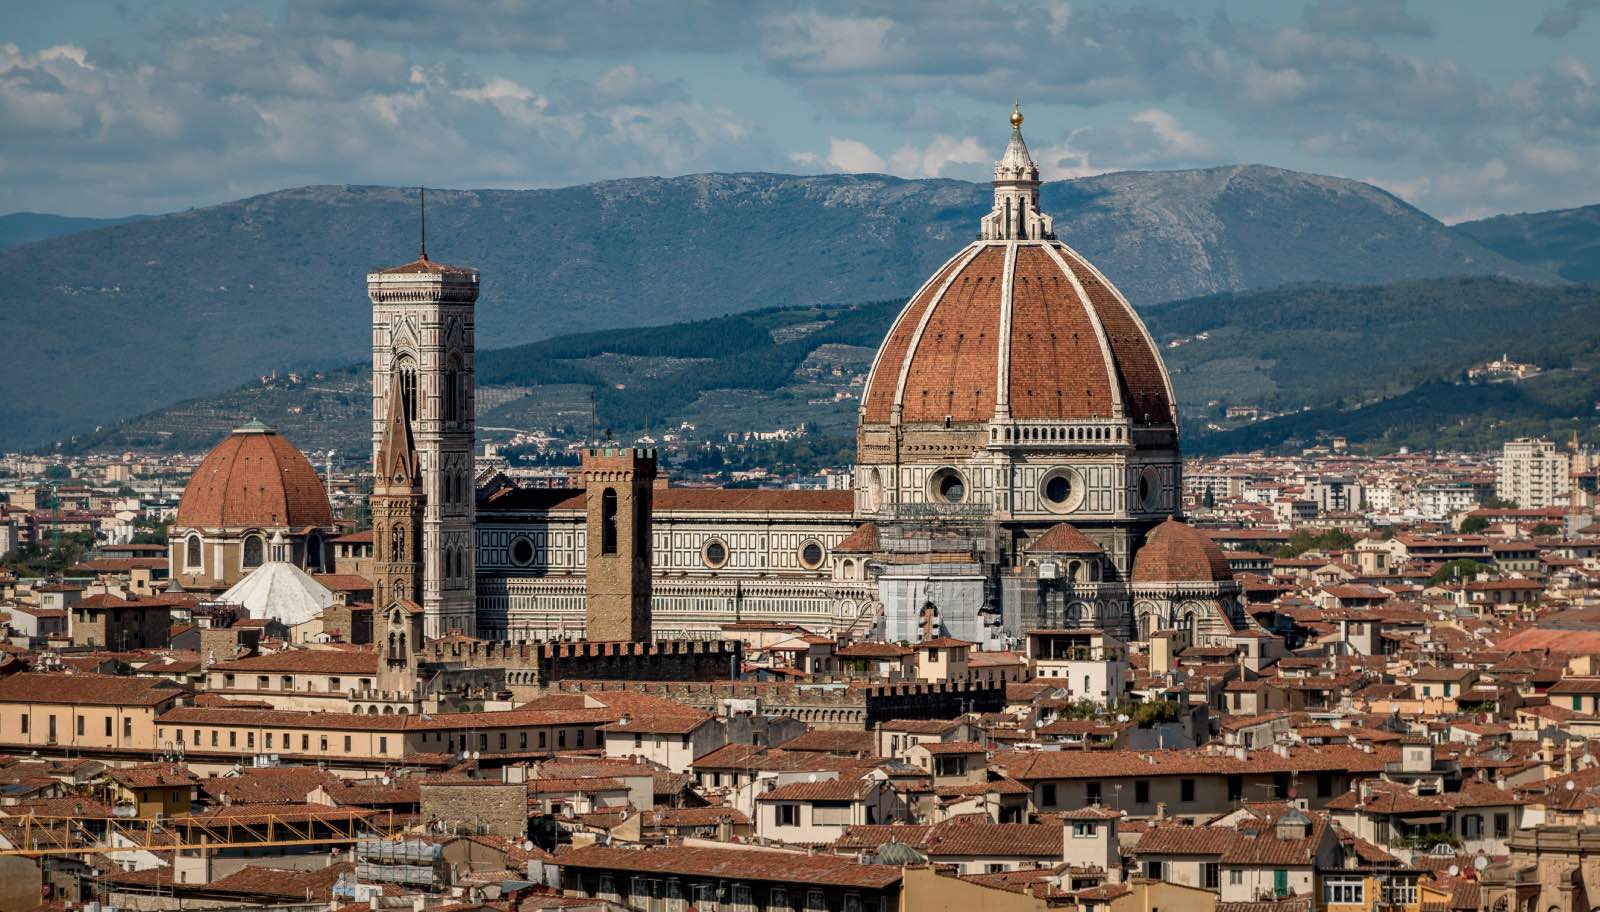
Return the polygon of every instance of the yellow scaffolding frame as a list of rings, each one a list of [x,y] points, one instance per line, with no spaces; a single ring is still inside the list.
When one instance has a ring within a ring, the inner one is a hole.
[[[113,817],[82,815],[53,816],[29,814],[10,819],[0,818],[0,825],[12,824],[5,838],[20,837],[20,843],[0,850],[0,856],[34,857],[69,854],[109,854],[122,852],[208,850],[280,846],[349,844],[364,838],[388,838],[406,829],[410,816],[397,817],[393,810],[365,811],[329,807],[327,813],[311,812],[214,815],[175,817]],[[112,839],[119,836],[128,844],[110,845]]]

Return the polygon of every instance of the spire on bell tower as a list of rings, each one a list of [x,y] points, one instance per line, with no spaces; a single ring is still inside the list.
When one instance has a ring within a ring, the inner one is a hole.
[[[391,395],[386,397],[387,413],[384,431],[375,466],[376,482],[377,486],[405,489],[418,487],[419,479],[416,451],[411,426],[412,416],[407,413],[407,404],[405,395]]]
[[[1042,240],[1054,237],[1052,217],[1039,210],[1038,195],[1040,184],[1040,171],[1029,152],[1020,130],[1024,118],[1020,110],[1020,104],[1016,104],[1009,118],[1012,128],[1007,148],[994,169],[995,208],[981,220],[981,237],[986,240]]]

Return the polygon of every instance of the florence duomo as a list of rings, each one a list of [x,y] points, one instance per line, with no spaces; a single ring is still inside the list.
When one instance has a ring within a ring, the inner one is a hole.
[[[309,0],[140,5],[84,0],[13,16],[0,49],[0,294],[7,315],[0,398],[0,911],[208,909],[410,912],[1593,912],[1600,907],[1600,369],[1600,129],[1594,94],[1600,12],[1590,0],[1161,0],[733,3]]]

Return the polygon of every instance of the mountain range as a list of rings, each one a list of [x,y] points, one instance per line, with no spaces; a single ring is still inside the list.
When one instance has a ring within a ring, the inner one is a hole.
[[[378,187],[322,186],[286,190],[221,205],[138,220],[0,249],[0,301],[11,332],[0,387],[21,392],[0,400],[0,448],[44,444],[171,403],[220,393],[273,370],[331,370],[365,359],[369,341],[364,273],[414,258],[418,229],[415,191]],[[489,349],[606,327],[672,323],[781,306],[839,305],[902,298],[972,237],[991,196],[985,185],[946,180],[911,181],[876,175],[709,174],[667,179],[630,179],[552,190],[429,191],[427,237],[432,258],[482,269],[478,346]],[[1293,282],[1382,283],[1435,276],[1490,275],[1526,282],[1561,283],[1547,262],[1515,259],[1367,184],[1256,165],[1188,171],[1119,173],[1045,185],[1042,196],[1061,237],[1092,259],[1141,309],[1199,295],[1274,287]]]

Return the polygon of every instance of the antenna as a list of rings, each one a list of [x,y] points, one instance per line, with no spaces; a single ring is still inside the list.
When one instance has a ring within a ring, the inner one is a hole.
[[[419,185],[419,205],[420,251],[420,257],[423,261],[427,259],[426,248],[426,217],[425,194],[425,187]]]

